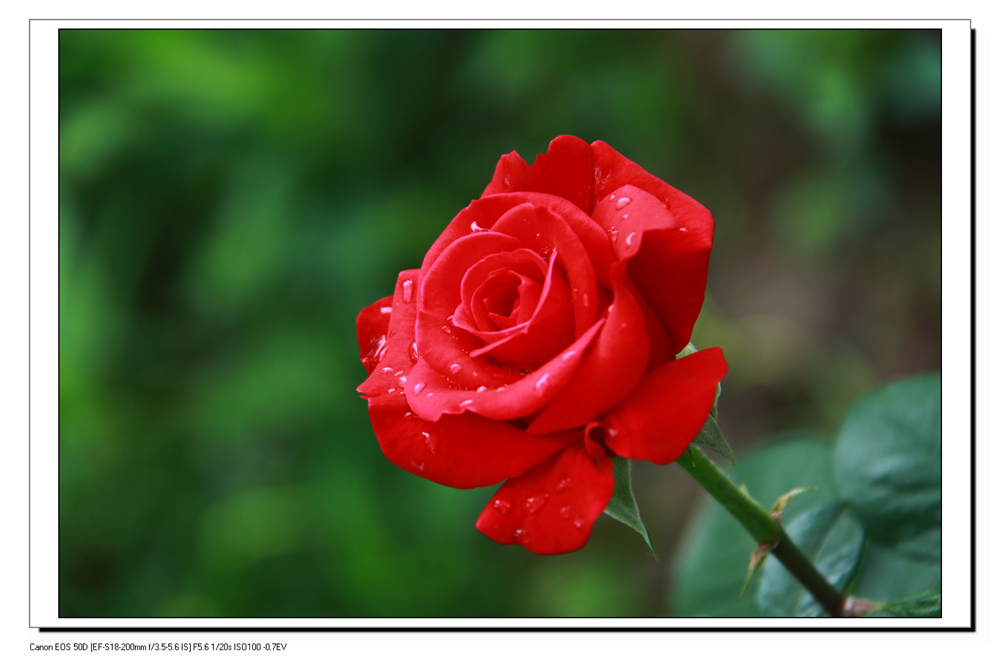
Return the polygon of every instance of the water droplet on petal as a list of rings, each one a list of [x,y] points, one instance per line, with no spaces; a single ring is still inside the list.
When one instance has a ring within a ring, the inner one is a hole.
[[[567,505],[562,507],[559,511],[559,515],[563,518],[568,519],[570,515],[571,511],[570,506]]]
[[[404,371],[403,372],[402,370],[395,373],[395,376],[398,377],[402,375]]]
[[[457,363],[452,363],[449,368],[450,372],[454,374],[460,371],[462,367],[461,365]]]
[[[629,216],[629,214],[624,214],[622,217],[622,219],[627,219]]]
[[[615,437],[619,434],[618,433],[617,429],[613,428],[609,428],[608,430],[608,434],[611,438]]]
[[[393,372],[394,370],[392,367],[386,366],[382,368],[381,373],[385,374],[389,374]]]
[[[476,221],[473,221],[470,226],[472,232],[478,232],[486,230],[484,228],[479,226]]]
[[[585,522],[582,518],[577,518],[577,519],[573,521],[574,526],[578,528],[582,528],[584,526]]]
[[[615,199],[615,195],[613,194],[611,194],[609,198],[612,201],[616,200]]]
[[[428,398],[433,397],[435,395],[434,392],[429,392],[427,395]]]
[[[436,440],[434,436],[430,433],[426,432],[422,432],[425,444],[428,450],[432,454],[436,454]]]
[[[402,388],[405,387],[405,384],[408,378],[404,375],[397,378],[398,385]]]
[[[561,492],[568,492],[572,487],[572,481],[570,477],[564,477],[557,485],[557,489]]]
[[[487,387],[483,386],[479,386],[476,390],[477,393],[482,393],[486,391],[487,391]]]
[[[686,232],[688,228],[682,227],[678,229],[680,230],[678,231],[685,232]]]
[[[636,232],[631,232],[626,238],[625,243],[626,247],[631,247],[633,244],[635,240],[636,234]]]
[[[505,515],[510,511],[511,505],[509,501],[502,499],[498,498],[493,501],[492,505],[494,509],[502,515]]]
[[[582,302],[585,308],[589,306],[589,294],[585,293],[584,293],[582,297]]]
[[[422,382],[419,382],[413,386],[413,392],[414,396],[418,396],[422,392],[426,385]]]
[[[415,461],[411,461],[411,465],[415,468],[420,471],[423,471],[425,466],[424,463],[418,463]]]
[[[413,294],[414,288],[413,281],[408,279],[403,282],[402,289],[402,298],[404,303],[408,304],[412,302],[413,298]]]
[[[513,537],[516,539],[526,539],[526,532],[523,528],[519,528],[513,532]]]
[[[538,391],[542,391],[548,386],[549,382],[549,373],[545,373],[535,382],[535,389]]]
[[[417,363],[419,361],[419,357],[416,342],[414,341],[411,345],[409,350],[409,354],[410,358],[413,363]]]
[[[501,386],[496,389],[496,392],[500,392],[506,390],[506,386]]]
[[[415,415],[414,415],[412,411],[408,411],[404,414],[404,418],[410,420],[415,420],[419,418]]]
[[[545,504],[548,497],[548,493],[542,493],[542,494],[530,497],[525,501],[523,507],[525,512],[529,514],[533,514],[540,510]]]
[[[383,314],[391,314],[392,310],[391,306],[384,306],[380,308],[380,312]]]
[[[392,394],[396,392],[396,389],[394,388],[390,388],[388,391],[389,394]]]
[[[472,404],[474,400],[470,399],[468,399],[463,401],[458,405],[463,408],[468,406]]]
[[[631,199],[627,197],[621,197],[615,204],[616,210],[620,210],[626,206],[631,202]]]
[[[563,354],[561,358],[563,359],[561,360],[567,361],[572,358],[577,354],[577,350],[569,350]]]

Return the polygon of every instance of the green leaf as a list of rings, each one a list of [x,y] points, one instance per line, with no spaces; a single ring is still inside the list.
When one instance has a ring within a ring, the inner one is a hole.
[[[754,599],[759,580],[753,580],[742,599],[739,594],[745,581],[749,554],[758,546],[741,525],[707,494],[702,492],[701,506],[682,537],[674,571],[670,611],[675,616],[743,617],[759,615]],[[769,506],[791,487],[802,486],[816,487],[817,491],[799,496],[785,511],[784,520],[788,521],[817,504],[836,499],[831,471],[832,447],[817,438],[805,435],[774,440],[741,457],[740,467],[726,471],[738,484],[745,483],[749,493],[764,506]]]
[[[832,502],[817,506],[800,515],[785,528],[789,537],[815,565],[817,570],[837,589],[844,590],[856,573],[862,554],[865,537],[862,527],[844,503]],[[772,617],[820,617],[824,610],[800,583],[778,560],[771,558],[763,565],[757,596],[757,604],[764,615]]]
[[[941,617],[942,609],[941,593],[936,590],[927,590],[898,601],[885,604],[865,616],[868,617],[901,617],[905,618],[924,617]]]
[[[611,499],[605,509],[606,514],[632,528],[642,536],[651,550],[654,557],[658,562],[658,555],[647,529],[642,521],[631,485],[631,476],[632,460],[616,457],[613,460],[613,471],[615,479],[615,488]]]
[[[884,602],[895,599],[901,599],[929,589],[941,589],[941,563],[907,557],[899,552],[875,542],[869,539],[859,571],[849,590],[852,596],[868,599],[877,602]]]
[[[941,550],[941,381],[939,375],[908,380],[888,386],[862,399],[851,409],[837,437],[834,458],[834,475],[843,498],[851,504],[867,532],[875,542],[890,546],[906,555],[940,562]]]
[[[704,449],[708,449],[720,453],[735,467],[736,465],[735,456],[728,442],[722,433],[714,416],[709,415],[704,426],[692,443],[697,445]]]

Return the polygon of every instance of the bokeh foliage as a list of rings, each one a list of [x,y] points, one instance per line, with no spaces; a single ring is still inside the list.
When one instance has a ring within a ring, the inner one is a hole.
[[[381,456],[355,388],[365,376],[356,354],[353,319],[360,308],[391,291],[397,271],[416,266],[443,226],[486,186],[499,155],[516,149],[530,161],[559,133],[602,140],[711,208],[718,224],[707,300],[693,339],[698,348],[722,345],[731,366],[720,402],[720,423],[735,447],[793,427],[831,431],[858,396],[897,376],[940,368],[940,34],[935,31],[503,31],[63,30],[60,35],[60,614],[64,616],[632,616],[670,613],[670,567],[679,533],[705,495],[674,467],[635,466],[636,497],[662,557],[658,565],[638,536],[610,518],[600,519],[589,545],[577,553],[548,559],[492,543],[473,528],[491,490],[444,489],[394,467]]]

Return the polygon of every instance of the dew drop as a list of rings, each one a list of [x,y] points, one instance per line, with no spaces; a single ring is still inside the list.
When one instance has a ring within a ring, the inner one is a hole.
[[[616,210],[620,210],[626,206],[631,202],[631,199],[627,197],[620,197],[615,204]]]
[[[380,308],[380,312],[383,314],[389,314],[393,311],[391,306],[384,306]]]
[[[486,230],[484,228],[479,226],[476,221],[473,221],[470,226],[472,232],[478,232]]]
[[[472,404],[474,402],[472,399],[468,399],[463,401],[458,405],[463,408],[468,406]]]
[[[633,244],[635,239],[636,233],[637,232],[631,232],[626,238],[625,243],[626,247],[631,247]]]
[[[402,297],[404,303],[409,304],[413,301],[413,281],[408,279],[403,282]]]
[[[622,217],[622,219],[627,219],[629,216],[629,214],[624,214]]]
[[[413,388],[413,392],[414,396],[418,396],[422,392],[426,385],[422,382],[417,382]]]
[[[686,232],[688,228],[682,227],[678,229],[680,230],[678,231],[685,232]]]
[[[459,363],[454,363],[450,365],[449,369],[452,374],[458,373],[460,371],[462,367]]]
[[[616,242],[619,233],[617,229],[612,229],[610,235],[612,242]]]
[[[428,398],[433,397],[435,395],[434,392],[429,392],[427,395]]]
[[[618,433],[617,429],[613,428],[608,428],[608,433],[609,437],[613,438],[617,436],[619,434]]]
[[[577,519],[573,521],[574,526],[578,528],[582,528],[584,526],[585,522],[582,518],[577,518]]]
[[[398,385],[403,389],[408,378],[404,375],[397,378]]]
[[[549,382],[549,373],[544,373],[537,381],[535,384],[535,389],[538,391],[542,391],[548,386]]]
[[[572,358],[577,354],[577,350],[569,350],[563,354],[562,355],[562,360],[567,361]]]
[[[584,293],[582,297],[582,300],[584,307],[589,307],[589,295],[588,293]]]
[[[511,507],[510,502],[504,499],[497,498],[493,501],[492,505],[495,510],[502,515],[506,515],[509,511]]]
[[[408,420],[415,420],[419,418],[415,415],[414,415],[412,411],[408,411],[404,414],[404,418]]]
[[[572,487],[572,481],[570,477],[564,477],[557,485],[557,489],[561,492],[568,492]]]
[[[476,390],[477,393],[482,393],[487,391],[487,387],[483,386],[479,386]]]
[[[526,531],[522,528],[518,528],[520,529],[515,530],[513,534],[514,538],[517,539],[521,539],[526,537]]]
[[[548,493],[542,493],[542,494],[530,497],[525,501],[523,507],[525,512],[529,514],[533,514],[540,510],[545,504],[548,497]]]
[[[510,188],[511,184],[511,180],[509,175],[504,176],[504,185],[508,188]]]
[[[396,389],[394,388],[390,388],[388,391],[389,394],[392,394],[396,392]]]
[[[401,376],[403,373],[402,369],[401,371],[396,372],[395,375],[397,377]]]
[[[424,471],[425,464],[423,463],[419,463],[415,461],[411,461],[411,465],[415,468],[420,471]]]
[[[559,511],[559,515],[563,518],[568,519],[570,515],[571,510],[569,505],[562,507]]]
[[[410,347],[409,351],[409,355],[412,362],[416,364],[419,360],[419,357],[416,342],[413,342]]]
[[[616,200],[615,199],[615,195],[613,194],[611,194],[609,198],[612,201]]]
[[[382,368],[381,373],[385,374],[389,374],[393,372],[394,370],[391,366],[386,366]]]
[[[501,386],[496,389],[497,392],[505,391],[506,390],[506,386]]]
[[[436,440],[434,436],[430,433],[426,432],[422,432],[422,434],[426,447],[431,454],[436,454]]]

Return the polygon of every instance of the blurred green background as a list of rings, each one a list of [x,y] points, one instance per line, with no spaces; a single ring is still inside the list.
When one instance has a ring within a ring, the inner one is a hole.
[[[416,266],[444,225],[486,187],[498,157],[515,149],[530,162],[559,133],[603,141],[712,209],[717,227],[706,304],[692,340],[698,347],[723,346],[730,365],[720,404],[721,424],[740,456],[765,436],[796,429],[830,434],[855,398],[896,377],[941,368],[940,34],[936,31],[273,31],[62,30],[60,36],[60,610],[61,616],[638,616],[670,614],[676,546],[705,494],[675,466],[639,465],[634,487],[662,559],[656,563],[636,533],[604,516],[584,550],[550,559],[488,541],[473,525],[493,489],[461,491],[440,487],[394,467],[382,457],[355,388],[366,376],[357,356],[353,321],[359,309],[391,291],[398,271]]]

